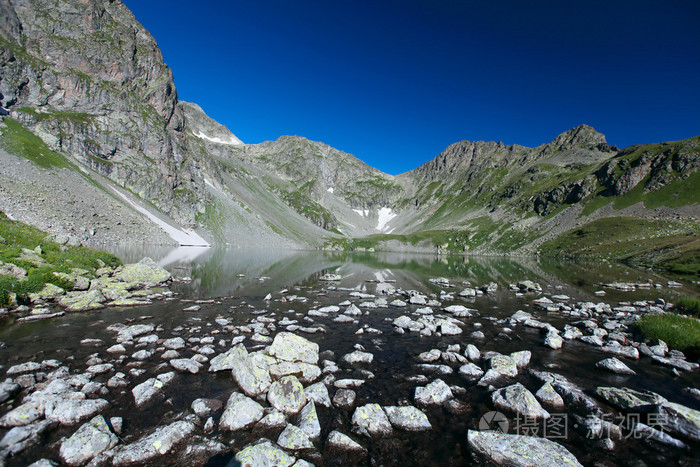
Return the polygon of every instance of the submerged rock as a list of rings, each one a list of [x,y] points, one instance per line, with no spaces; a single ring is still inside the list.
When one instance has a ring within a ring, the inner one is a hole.
[[[467,437],[470,448],[485,458],[488,462],[501,465],[529,467],[534,466],[581,466],[576,457],[561,445],[550,440],[537,437],[491,432],[482,432],[469,430]]]

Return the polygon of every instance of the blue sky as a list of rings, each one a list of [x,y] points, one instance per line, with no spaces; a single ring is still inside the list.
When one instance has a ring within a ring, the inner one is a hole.
[[[447,145],[462,140],[491,140],[534,147],[579,124],[588,123],[607,136],[608,143],[623,147],[633,144],[685,139],[700,134],[700,2],[696,0],[590,0],[582,3],[559,0],[382,0],[378,1],[242,0],[231,1],[123,0],[156,39],[173,74],[180,99],[198,103],[208,115],[225,125],[245,143],[257,143],[290,133],[325,142],[393,175],[410,170],[438,155]]]

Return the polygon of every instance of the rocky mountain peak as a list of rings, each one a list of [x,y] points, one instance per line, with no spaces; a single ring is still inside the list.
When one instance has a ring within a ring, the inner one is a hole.
[[[550,145],[559,150],[564,150],[571,149],[575,147],[592,147],[607,143],[606,139],[604,134],[598,132],[592,127],[588,125],[582,124],[557,136]]]
[[[18,40],[21,33],[21,23],[14,9],[10,4],[8,0],[0,0],[0,37],[1,37],[7,40],[14,41]]]
[[[234,135],[228,128],[209,117],[197,104],[182,101],[178,101],[178,105],[183,111],[185,122],[185,127],[188,133],[206,142],[227,145],[239,146],[244,144],[241,140]]]

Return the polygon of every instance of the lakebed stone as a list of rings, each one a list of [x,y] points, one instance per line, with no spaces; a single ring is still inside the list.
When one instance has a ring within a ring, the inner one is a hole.
[[[192,422],[186,421],[177,421],[166,426],[158,428],[152,433],[145,436],[136,441],[121,448],[115,455],[112,462],[114,466],[128,466],[144,464],[154,461],[159,458],[170,453],[176,448],[186,441],[195,430],[195,426]]]
[[[524,467],[539,466],[581,466],[576,457],[561,445],[553,441],[543,438],[494,432],[482,432],[469,430],[467,436],[468,443],[471,449],[481,455],[489,462],[499,465],[520,466]]]
[[[352,423],[356,431],[360,434],[370,437],[381,437],[390,435],[392,432],[392,426],[386,414],[378,404],[374,403],[370,403],[356,409],[352,416]]]
[[[84,424],[69,438],[62,443],[59,450],[59,454],[62,461],[71,466],[83,465],[83,464],[104,451],[110,449],[116,445],[118,441],[117,436],[111,432],[103,416],[99,415],[88,422]]]

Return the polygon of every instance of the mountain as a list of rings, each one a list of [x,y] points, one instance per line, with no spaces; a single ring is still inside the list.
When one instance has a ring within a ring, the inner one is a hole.
[[[456,142],[422,166],[398,176],[388,175],[337,149],[299,136],[286,136],[258,144],[245,144],[227,128],[209,117],[197,104],[179,101],[172,75],[152,37],[121,2],[112,0],[64,0],[49,7],[40,0],[0,0],[0,103],[7,114],[0,125],[0,210],[77,243],[218,243],[245,246],[347,249],[394,249],[448,253],[531,254],[540,251],[555,254],[551,242],[610,217],[657,222],[660,237],[697,230],[699,189],[699,138],[619,149],[607,143],[604,135],[582,124],[535,148],[492,142]]]

